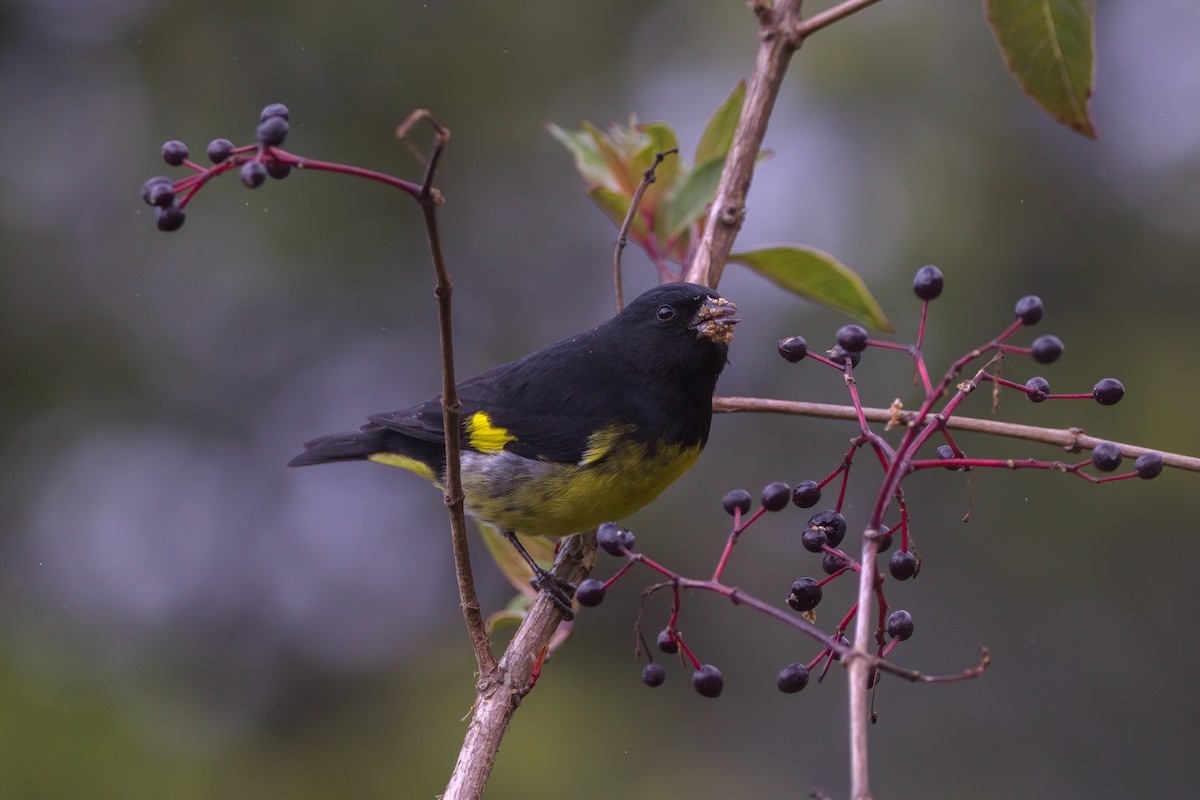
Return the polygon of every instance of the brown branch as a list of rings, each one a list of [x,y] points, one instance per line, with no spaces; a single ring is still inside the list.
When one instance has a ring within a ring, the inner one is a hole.
[[[791,57],[802,41],[799,35],[801,0],[780,0],[773,9],[761,2],[751,4],[759,21],[760,43],[755,68],[750,81],[742,111],[698,248],[684,275],[686,281],[716,287],[744,218],[746,197],[774,105]]]
[[[880,1],[878,0],[846,0],[845,2],[805,19],[800,25],[798,33],[802,39],[813,33]]]
[[[1079,428],[1059,429],[1047,428],[976,418],[951,416],[943,420],[947,428],[1057,445],[1070,452],[1089,450],[1107,440],[1087,435]],[[746,397],[713,397],[713,411],[724,413],[745,412],[754,413],[775,413],[824,418],[857,420],[857,413],[853,406]],[[1159,452],[1165,465],[1184,470],[1200,472],[1200,458],[1161,451],[1141,446],[1114,442],[1124,457],[1135,458],[1147,452]],[[911,424],[917,417],[917,412],[863,407],[864,417],[871,422],[887,422],[895,418],[903,424]]]
[[[503,737],[512,718],[524,697],[533,688],[552,637],[562,619],[561,613],[546,592],[540,592],[495,669],[481,678],[464,742],[452,775],[442,798],[446,800],[477,800],[483,793]],[[570,537],[560,551],[553,573],[555,577],[577,583],[590,573],[596,552],[596,542],[594,532]]]
[[[460,465],[460,404],[456,388],[453,347],[451,305],[453,282],[447,269],[437,224],[436,210],[443,200],[432,184],[440,158],[450,139],[450,132],[433,118],[428,110],[418,108],[397,129],[396,136],[404,141],[415,125],[422,121],[428,122],[435,130],[434,148],[426,166],[426,173],[418,199],[423,212],[437,283],[434,293],[438,303],[439,338],[442,370],[442,403],[446,458],[445,502],[450,520],[453,553],[462,609],[475,654],[481,678],[491,675],[497,665],[490,648],[489,636],[473,582],[464,512]]]
[[[624,305],[621,272],[621,255],[627,244],[627,236],[638,208],[645,193],[650,185],[656,181],[656,169],[667,156],[677,154],[679,148],[672,148],[665,151],[656,153],[653,162],[643,173],[643,179],[631,199],[628,211],[619,232],[614,249],[613,262],[613,273],[617,312],[623,311]]]

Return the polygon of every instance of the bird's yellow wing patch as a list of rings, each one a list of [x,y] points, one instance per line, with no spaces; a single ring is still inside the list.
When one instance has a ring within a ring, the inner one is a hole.
[[[610,454],[614,447],[620,443],[623,437],[629,435],[632,430],[632,426],[625,425],[623,426],[614,426],[596,431],[589,437],[588,446],[578,464],[584,466],[596,463]]]
[[[507,443],[516,441],[517,437],[513,435],[505,428],[495,425],[487,413],[483,411],[476,411],[465,422],[468,445],[482,453],[493,454],[501,452]]]
[[[383,464],[402,468],[408,470],[429,481],[437,482],[437,478],[430,467],[426,464],[416,459],[401,454],[385,452],[368,455],[368,460]]]

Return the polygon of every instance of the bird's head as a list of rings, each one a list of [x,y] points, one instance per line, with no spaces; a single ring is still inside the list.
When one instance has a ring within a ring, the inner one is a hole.
[[[638,362],[652,365],[656,369],[678,370],[710,376],[713,385],[727,360],[729,343],[733,335],[733,326],[738,322],[736,306],[708,287],[687,283],[669,283],[657,286],[640,295],[609,323],[620,332],[621,347],[632,353],[638,353]]]

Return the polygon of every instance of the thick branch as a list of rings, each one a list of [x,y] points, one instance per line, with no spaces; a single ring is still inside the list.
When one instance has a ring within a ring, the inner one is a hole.
[[[699,246],[685,273],[684,280],[716,287],[745,216],[745,204],[756,160],[761,150],[770,117],[791,57],[800,44],[799,30],[801,0],[779,0],[774,10],[761,3],[753,5],[760,24],[760,44],[755,69],[750,81],[741,115]]]
[[[561,614],[547,593],[539,593],[496,668],[481,678],[471,720],[453,773],[442,800],[475,800],[482,795],[510,720],[524,697],[534,686],[552,637],[562,619]],[[594,533],[572,536],[561,549],[553,575],[576,584],[591,571],[596,549]]]

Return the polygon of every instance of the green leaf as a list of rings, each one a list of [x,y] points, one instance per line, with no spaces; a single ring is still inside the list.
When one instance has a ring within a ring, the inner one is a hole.
[[[812,248],[791,245],[765,248],[757,250],[731,254],[729,260],[742,263],[771,280],[783,288],[828,307],[845,313],[864,323],[884,331],[893,331],[892,326],[860,277],[829,254]]]
[[[673,149],[678,150],[678,141],[675,133],[667,124],[659,122],[641,124],[638,130],[648,137],[649,141],[636,155],[632,163],[632,176],[637,182],[635,189],[644,179],[644,172],[652,165],[657,154]],[[677,152],[664,158],[655,171],[655,182],[648,187],[639,206],[640,211],[653,213],[657,211],[662,198],[673,186],[680,171],[680,156]]]
[[[704,216],[707,206],[713,201],[719,182],[725,160],[723,156],[694,168],[680,181],[675,192],[669,197],[666,212],[665,238],[669,240],[690,227],[692,223]]]
[[[568,131],[552,123],[547,123],[547,131],[570,151],[575,159],[576,169],[588,184],[606,184],[611,182],[610,172],[591,133],[587,131]]]
[[[698,166],[719,158],[723,160],[731,146],[735,130],[740,117],[745,98],[746,86],[745,81],[739,81],[736,87],[708,121],[695,151],[694,162]]]
[[[987,17],[1000,48],[1006,67],[1027,94],[1051,116],[1085,136],[1095,139],[1097,135],[1088,111],[1094,76],[1093,44],[1094,40],[1094,0],[986,0]]]
[[[592,136],[601,159],[608,170],[608,177],[600,183],[608,188],[631,197],[640,179],[640,174],[636,182],[632,181],[630,149],[621,150],[621,146],[627,143],[617,140],[617,136],[607,136],[590,122],[584,121],[584,131]],[[614,129],[614,134],[620,133]]]
[[[602,186],[594,186],[588,190],[588,196],[615,224],[619,229],[627,215],[631,198],[620,193],[612,191]],[[646,237],[646,228],[644,219],[640,214],[635,216],[630,228],[630,236],[639,241],[644,241]]]

